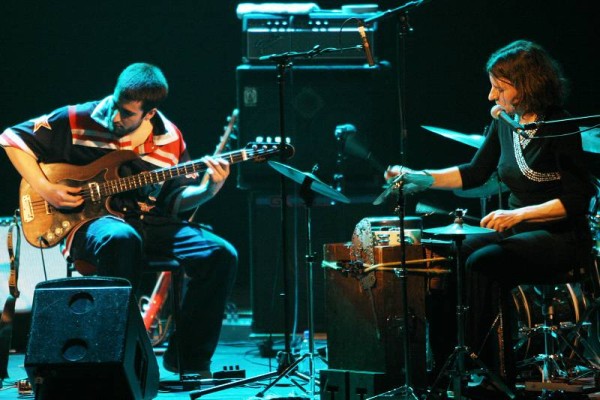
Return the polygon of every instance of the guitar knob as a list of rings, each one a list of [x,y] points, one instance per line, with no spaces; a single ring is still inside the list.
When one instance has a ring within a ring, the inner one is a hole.
[[[48,233],[47,231],[46,238],[49,242],[50,241],[54,240],[55,237],[53,232],[49,231]]]
[[[62,228],[66,229],[70,227],[70,222],[68,221],[62,221],[61,226],[62,224]]]
[[[56,227],[54,231],[54,233],[58,236],[60,236],[62,234],[63,230],[61,227]]]

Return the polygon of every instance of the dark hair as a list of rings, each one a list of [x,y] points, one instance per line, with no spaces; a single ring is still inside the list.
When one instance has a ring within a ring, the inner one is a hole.
[[[534,112],[538,114],[544,114],[548,108],[562,106],[568,94],[568,82],[563,75],[561,67],[547,52],[544,48],[530,41],[522,40],[517,40],[496,51],[491,55],[486,64],[486,71],[498,80],[509,80],[519,93],[519,107],[528,112]]]
[[[118,77],[114,92],[114,97],[119,100],[136,101],[142,101],[142,109],[147,112],[156,107],[168,96],[168,84],[165,77],[160,69],[153,65],[145,63],[134,63],[125,68]]]

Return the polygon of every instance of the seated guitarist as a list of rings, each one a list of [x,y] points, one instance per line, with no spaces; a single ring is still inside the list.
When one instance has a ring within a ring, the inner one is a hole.
[[[95,266],[97,274],[127,278],[135,288],[139,282],[144,256],[162,256],[175,258],[185,269],[188,280],[181,306],[180,320],[177,327],[177,341],[182,347],[180,364],[184,373],[197,373],[210,378],[210,362],[219,338],[226,300],[233,284],[237,262],[237,253],[231,244],[210,232],[177,216],[209,200],[221,189],[230,172],[229,162],[219,158],[206,157],[202,159],[207,166],[210,177],[208,185],[200,186],[199,176],[182,176],[112,197],[109,208],[118,215],[103,213],[98,217],[93,216],[70,232],[65,243],[71,258]],[[155,66],[137,62],[125,68],[118,78],[113,94],[101,100],[60,108],[48,114],[6,129],[0,136],[0,145],[4,147],[12,163],[31,188],[58,211],[86,206],[80,188],[48,180],[40,164],[64,163],[73,165],[73,172],[117,150],[131,150],[140,157],[109,167],[118,168],[120,176],[176,165],[191,160],[182,133],[157,108],[168,95],[168,84],[161,70]],[[171,339],[162,363],[167,370],[177,372],[177,355]],[[88,170],[90,179],[100,173]]]

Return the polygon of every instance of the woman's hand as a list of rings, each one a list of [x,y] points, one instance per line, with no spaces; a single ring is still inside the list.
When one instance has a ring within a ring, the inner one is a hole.
[[[524,216],[523,212],[519,209],[511,210],[504,210],[500,209],[492,212],[487,215],[481,220],[480,225],[482,227],[492,229],[501,232],[512,228],[524,220]]]
[[[418,173],[418,172],[404,166],[398,165],[394,165],[392,166],[388,166],[388,167],[385,172],[384,175],[385,180],[388,181],[394,178],[399,175],[409,173]]]

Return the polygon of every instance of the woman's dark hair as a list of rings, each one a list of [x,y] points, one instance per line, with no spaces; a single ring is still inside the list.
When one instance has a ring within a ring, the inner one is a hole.
[[[496,51],[491,55],[486,64],[486,71],[496,79],[509,81],[517,90],[519,94],[519,107],[525,111],[543,115],[548,108],[562,106],[568,94],[568,82],[563,75],[561,66],[540,46],[530,41],[522,40],[517,40]]]
[[[114,92],[115,99],[130,101],[142,101],[142,109],[147,112],[156,107],[168,96],[168,84],[165,77],[160,69],[153,65],[145,63],[134,63],[125,68],[118,77],[116,86]]]

